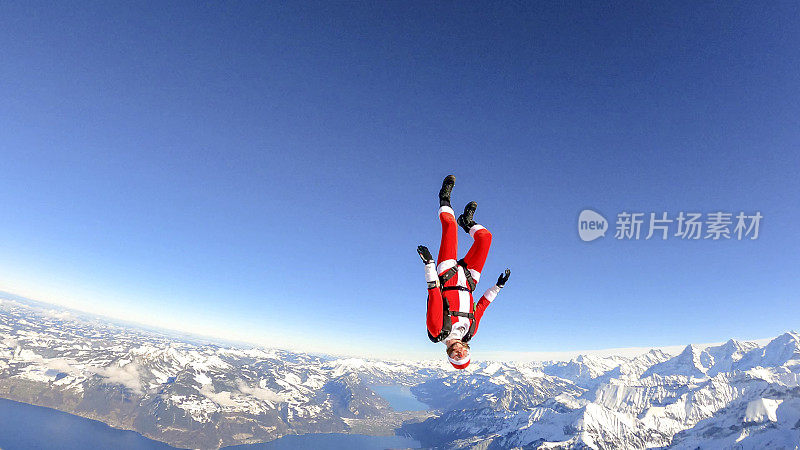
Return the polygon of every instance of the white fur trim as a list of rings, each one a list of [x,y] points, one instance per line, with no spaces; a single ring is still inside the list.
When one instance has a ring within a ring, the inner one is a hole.
[[[472,277],[476,284],[479,282],[480,277],[481,273],[473,269],[468,269]]]
[[[499,286],[495,285],[490,288],[484,293],[483,297],[487,299],[490,302],[492,302],[500,291],[501,288]]]
[[[443,213],[448,213],[454,217],[455,217],[454,211],[451,207],[445,206],[441,206],[439,209],[439,214]]]
[[[469,350],[467,356],[459,360],[456,360],[452,358],[448,355],[448,360],[452,363],[458,365],[462,365],[467,363],[470,361],[470,357]]]
[[[426,282],[432,282],[438,280],[438,273],[437,275],[435,264],[432,262],[425,265],[425,274]]]
[[[469,232],[470,236],[474,238],[474,235],[477,231],[485,229],[486,228],[478,224],[474,225],[469,229]]]
[[[447,259],[449,260],[442,261],[437,267],[437,273],[441,274],[442,273],[447,270],[453,267],[457,264],[455,259]]]

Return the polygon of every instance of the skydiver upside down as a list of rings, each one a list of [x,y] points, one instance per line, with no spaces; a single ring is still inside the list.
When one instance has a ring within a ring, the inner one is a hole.
[[[479,280],[491,244],[492,236],[488,230],[474,221],[473,216],[477,206],[476,202],[469,202],[457,221],[450,203],[450,197],[455,181],[454,175],[449,175],[444,179],[439,195],[440,204],[439,215],[442,226],[442,235],[438,258],[436,265],[429,250],[424,246],[419,246],[417,250],[425,265],[425,275],[428,286],[428,292],[426,322],[429,338],[434,342],[444,342],[449,362],[457,369],[465,369],[470,363],[470,348],[468,343],[475,334],[483,314],[488,306],[495,298],[510,277],[510,270],[506,269],[500,276],[496,284],[487,290],[476,304],[473,299],[472,292]],[[463,259],[457,261],[457,223],[474,238],[473,244]]]

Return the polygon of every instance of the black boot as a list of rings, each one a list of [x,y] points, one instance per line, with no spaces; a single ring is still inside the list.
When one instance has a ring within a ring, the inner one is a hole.
[[[465,231],[465,232],[469,233],[470,228],[476,224],[473,218],[475,212],[477,207],[477,203],[473,201],[465,205],[464,212],[458,217],[457,222]]]
[[[439,195],[440,207],[443,206],[451,207],[450,199],[451,193],[455,183],[455,175],[449,175],[443,180]]]

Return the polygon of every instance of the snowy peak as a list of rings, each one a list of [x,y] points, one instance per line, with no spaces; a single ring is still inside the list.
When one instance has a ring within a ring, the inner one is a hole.
[[[796,361],[800,360],[800,335],[794,332],[788,332],[777,337],[764,347],[764,363],[768,366],[783,365],[790,361]]]
[[[572,380],[577,384],[583,387],[592,387],[605,380],[612,377],[618,377],[621,373],[621,365],[626,362],[624,359],[613,357],[603,357],[580,355],[567,362],[557,362],[542,369],[546,374]]]
[[[754,343],[750,342],[741,342],[730,338],[730,340],[719,346],[708,347],[703,351],[708,357],[710,364],[705,367],[708,367],[707,375],[713,376],[719,373],[728,372],[737,369],[738,362],[744,357],[747,352],[752,350],[758,346]]]
[[[490,408],[494,410],[510,410],[533,407],[563,394],[571,398],[577,398],[587,391],[566,379],[547,375],[529,366],[498,365],[492,364],[491,376],[478,371],[471,373],[452,373],[442,378],[433,379],[412,388],[412,392],[422,401],[439,410],[454,410],[470,408]]]
[[[666,376],[675,376],[696,377],[698,378],[705,377],[708,370],[704,363],[709,363],[709,355],[705,354],[702,350],[693,345],[688,345],[679,355],[660,363],[656,364],[645,371],[642,377],[647,377],[655,375]]]
[[[674,376],[678,375],[693,378],[711,377],[721,373],[748,368],[749,361],[757,361],[759,365],[767,350],[760,348],[754,342],[741,342],[732,338],[723,344],[716,346],[703,347],[695,345],[689,345],[678,355],[651,367],[641,376],[645,377],[653,375],[666,376]],[[794,350],[786,350],[787,344],[796,344],[796,340],[784,339],[770,350],[770,354],[776,355],[774,359],[779,359],[788,354],[794,354]],[[777,365],[769,363],[768,365]]]
[[[786,365],[793,366],[800,364],[800,335],[792,331],[783,334],[775,338],[762,348],[758,347],[752,349],[745,355],[737,366],[738,370],[746,370],[758,367],[767,367],[782,366]]]

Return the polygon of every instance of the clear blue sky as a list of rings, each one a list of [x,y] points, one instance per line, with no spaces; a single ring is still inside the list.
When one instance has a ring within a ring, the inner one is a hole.
[[[145,323],[294,348],[384,357],[390,347],[406,355],[439,356],[442,349],[428,342],[424,328],[425,285],[415,246],[438,244],[437,191],[445,174],[457,174],[454,207],[476,199],[478,220],[495,234],[479,293],[488,288],[505,266],[512,269],[511,281],[485,315],[473,352],[558,351],[722,341],[730,337],[761,338],[799,327],[800,57],[800,14],[797,3],[707,5],[694,2],[564,3],[364,2],[118,2],[69,3],[3,2],[0,8],[0,289]],[[764,217],[758,241],[616,241],[609,236],[591,243],[580,242],[576,232],[578,211],[592,206],[612,220],[617,212],[760,211]],[[460,235],[463,252],[470,238]]]

